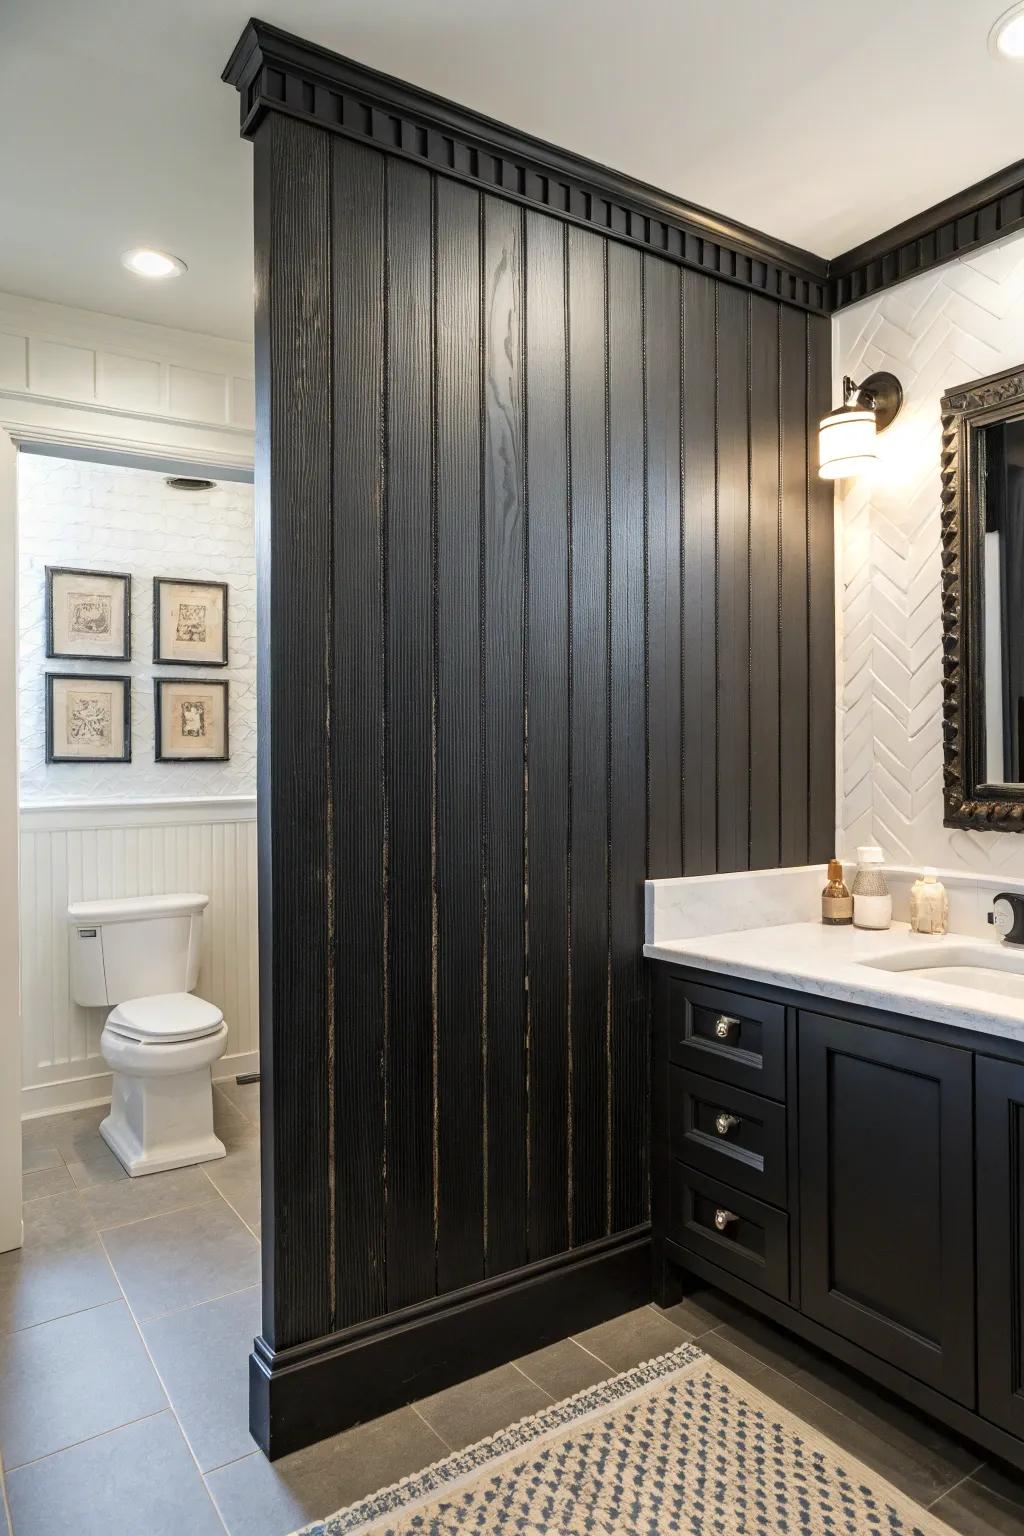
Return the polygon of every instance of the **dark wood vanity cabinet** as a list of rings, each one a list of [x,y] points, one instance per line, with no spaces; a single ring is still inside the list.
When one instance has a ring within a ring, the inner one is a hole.
[[[972,1063],[971,1052],[803,1010],[798,1017],[799,1170],[801,1305],[806,1315],[970,1407],[974,1401],[974,1270],[970,1239],[973,1230]]]
[[[657,1298],[668,1303],[682,1293],[688,1272],[733,1294],[907,1398],[962,1434],[1024,1469],[1024,1047],[1007,1040],[794,993],[655,963],[653,1236]]]
[[[978,1411],[1024,1441],[1024,1066],[980,1057],[976,1062],[978,1315]]]

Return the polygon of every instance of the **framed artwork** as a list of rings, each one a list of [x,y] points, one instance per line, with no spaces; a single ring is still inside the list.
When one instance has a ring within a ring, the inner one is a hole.
[[[130,602],[131,578],[129,574],[47,566],[45,570],[46,584],[46,657],[56,659],[129,660],[131,648],[130,625]]]
[[[46,763],[74,763],[131,762],[130,692],[132,680],[127,676],[46,673]]]
[[[155,758],[163,762],[227,761],[229,757],[229,683],[225,680],[174,678],[158,678],[154,680],[155,698]]]
[[[154,642],[153,659],[155,663],[207,667],[228,665],[228,586],[224,583],[156,577],[154,581],[154,607],[153,620]]]

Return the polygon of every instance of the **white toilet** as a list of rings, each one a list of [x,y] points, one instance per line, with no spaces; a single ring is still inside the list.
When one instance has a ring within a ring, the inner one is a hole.
[[[69,906],[71,991],[74,1001],[85,1007],[114,1005],[100,1037],[100,1050],[114,1077],[111,1111],[100,1127],[100,1134],[132,1177],[185,1166],[225,1156],[225,1148],[213,1128],[211,1066],[225,1052],[228,1032],[219,1008],[191,994],[198,978],[202,915],[210,899],[199,893],[84,901]]]

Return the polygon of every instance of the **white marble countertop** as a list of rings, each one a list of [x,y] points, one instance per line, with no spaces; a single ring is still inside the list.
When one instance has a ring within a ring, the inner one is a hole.
[[[760,982],[841,1002],[846,1001],[1024,1042],[1024,1001],[903,972],[874,969],[859,962],[920,944],[923,953],[969,945],[972,951],[990,950],[992,965],[998,967],[1001,941],[993,937],[928,936],[911,933],[907,923],[895,923],[886,931],[826,927],[816,920],[646,943],[645,956],[723,975]]]

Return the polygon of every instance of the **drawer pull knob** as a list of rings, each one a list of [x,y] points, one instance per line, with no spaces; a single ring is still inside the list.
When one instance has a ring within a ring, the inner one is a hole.
[[[739,1127],[741,1123],[739,1118],[726,1112],[720,1112],[715,1119],[715,1128],[718,1135],[724,1137]]]
[[[726,1232],[729,1227],[738,1220],[736,1214],[724,1208],[719,1208],[715,1210],[714,1219],[714,1224],[716,1229],[720,1232]]]
[[[740,1022],[737,1018],[721,1013],[717,1018],[715,1024],[715,1034],[718,1039],[724,1041],[729,1041],[737,1030]]]

